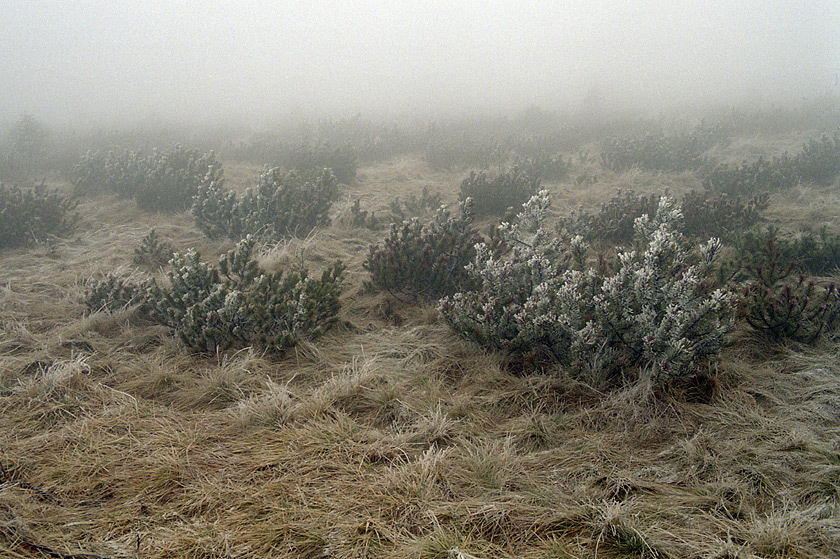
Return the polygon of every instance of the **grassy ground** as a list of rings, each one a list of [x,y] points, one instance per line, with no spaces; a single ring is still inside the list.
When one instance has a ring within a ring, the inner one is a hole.
[[[191,356],[165,328],[148,323],[131,311],[86,314],[81,300],[86,280],[130,263],[133,251],[152,227],[179,249],[195,246],[211,260],[234,244],[206,240],[187,214],[163,216],[140,213],[131,202],[107,198],[83,201],[75,238],[0,253],[0,551],[2,557],[241,558],[275,557],[564,558],[602,557],[829,558],[840,554],[840,347],[828,341],[817,348],[771,346],[741,331],[718,365],[717,384],[661,394],[641,384],[608,394],[566,376],[561,368],[528,375],[512,374],[501,357],[457,340],[430,307],[406,305],[363,290],[366,247],[386,233],[353,227],[348,219],[353,199],[362,197],[362,207],[385,216],[389,201],[428,186],[454,203],[461,174],[433,171],[418,157],[406,156],[362,169],[335,208],[334,225],[310,236],[264,247],[259,260],[268,269],[303,260],[314,270],[340,257],[348,264],[341,324],[315,343],[303,344],[279,359],[248,350],[207,358]],[[613,174],[592,163],[577,163],[567,182],[549,184],[556,213],[605,201],[619,188],[680,194],[701,185],[695,175]],[[768,215],[787,226],[840,225],[837,192],[805,186],[774,200]],[[226,171],[231,186],[241,191],[252,169],[239,166]],[[768,142],[745,139],[734,144],[744,154],[768,149]],[[577,185],[580,174],[594,179]]]

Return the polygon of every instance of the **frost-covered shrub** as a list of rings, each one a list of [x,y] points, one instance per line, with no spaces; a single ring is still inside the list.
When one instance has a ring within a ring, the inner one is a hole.
[[[261,175],[257,187],[249,188],[238,200],[235,193],[224,188],[222,181],[209,176],[199,187],[192,206],[192,213],[199,228],[210,238],[241,238],[249,234],[262,238],[275,240],[291,236],[305,236],[315,228],[330,224],[329,210],[340,193],[336,178],[328,169],[302,174],[293,171],[285,174],[280,169],[272,169]]]
[[[55,191],[48,189],[43,182],[27,187],[0,185],[0,248],[25,245],[45,237],[65,235],[71,231],[78,216],[73,212],[77,204],[65,198]]]
[[[415,298],[436,298],[466,287],[469,277],[465,270],[475,253],[475,246],[481,239],[472,225],[472,200],[468,198],[460,206],[460,216],[453,216],[445,205],[441,206],[430,223],[423,225],[417,217],[391,226],[389,236],[382,243],[370,246],[368,256],[363,266],[370,274],[370,286],[376,289],[386,291],[397,297],[405,295]]]
[[[344,267],[339,261],[324,271],[320,279],[311,278],[305,269],[287,272],[281,271],[269,273],[259,268],[253,258],[254,238],[248,237],[220,259],[217,266],[202,262],[199,253],[193,250],[175,254],[170,263],[171,267],[167,274],[168,282],[162,285],[153,280],[140,281],[111,274],[90,287],[85,297],[86,304],[90,310],[107,310],[137,304],[141,311],[156,322],[171,327],[191,350],[201,353],[212,353],[236,347],[255,346],[279,353],[294,345],[301,339],[315,339],[336,323],[339,307],[340,283]]]
[[[71,178],[76,196],[102,192],[111,192],[125,198],[132,198],[145,210],[165,212],[182,211],[189,208],[199,186],[208,174],[220,176],[222,168],[212,152],[201,154],[196,150],[177,146],[174,150],[167,152],[154,151],[151,155],[146,156],[138,152],[88,152],[74,167]]]
[[[460,201],[471,197],[474,201],[474,211],[478,216],[491,215],[502,216],[511,208],[518,208],[538,191],[541,179],[527,174],[515,165],[509,171],[501,173],[492,179],[482,172],[471,172],[469,176],[462,181],[460,188]]]
[[[542,354],[564,363],[583,362],[594,368],[608,369],[638,367],[656,381],[692,374],[702,360],[716,355],[733,325],[733,295],[722,289],[709,292],[705,284],[721,244],[714,238],[694,253],[679,235],[681,215],[669,197],[661,198],[655,217],[642,216],[635,221],[636,242],[633,250],[619,254],[614,275],[607,275],[603,269],[585,269],[585,246],[580,236],[574,238],[565,252],[545,228],[546,211],[549,204],[548,192],[542,191],[525,205],[516,224],[503,224],[499,232],[513,250],[501,257],[484,245],[478,245],[476,259],[467,269],[480,283],[479,289],[460,292],[440,300],[439,309],[447,323],[459,334],[486,347],[498,348],[518,353]]]
[[[339,261],[323,272],[320,279],[310,278],[306,270],[267,273],[259,269],[252,257],[255,240],[249,237],[239,243],[235,249],[221,258],[217,267],[201,262],[198,253],[193,251],[175,255],[171,263],[172,268],[168,273],[169,287],[161,287],[154,282],[150,289],[150,314],[157,321],[174,328],[183,342],[194,351],[210,353],[238,346],[255,345],[276,352],[282,352],[302,338],[312,339],[319,336],[335,323],[339,309],[340,282],[344,267]]]

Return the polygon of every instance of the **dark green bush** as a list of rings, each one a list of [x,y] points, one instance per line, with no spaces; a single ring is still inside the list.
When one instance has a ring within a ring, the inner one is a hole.
[[[779,229],[771,226],[760,232],[750,231],[741,236],[737,244],[743,264],[760,265],[766,258],[767,244],[772,244],[779,253],[782,260],[791,264],[799,271],[808,274],[824,276],[835,274],[840,267],[840,235],[830,232],[824,227],[816,232],[804,232],[798,235],[783,235]]]
[[[66,235],[72,230],[78,216],[74,212],[76,203],[47,188],[44,182],[26,187],[0,185],[0,247],[22,246],[52,236]]]
[[[232,348],[254,346],[274,352],[281,353],[302,339],[313,339],[321,335],[337,321],[341,280],[344,267],[339,261],[324,271],[320,279],[311,278],[305,269],[288,272],[281,271],[269,273],[259,268],[253,258],[254,239],[249,237],[239,243],[236,248],[221,258],[217,266],[202,262],[198,253],[192,250],[174,255],[168,274],[168,285],[161,286],[154,280],[142,282],[112,274],[90,286],[84,300],[90,310],[107,310],[137,304],[142,312],[156,322],[171,327],[190,349],[199,353],[214,353]]]
[[[440,193],[430,194],[428,186],[424,186],[419,198],[413,192],[402,202],[398,196],[390,205],[389,208],[392,214],[392,219],[396,221],[402,221],[414,217],[419,217],[425,215],[441,206],[442,202]]]
[[[660,195],[639,195],[631,190],[619,190],[616,195],[606,203],[601,205],[597,213],[589,213],[582,210],[573,211],[569,217],[561,219],[558,226],[561,231],[565,231],[568,236],[580,235],[587,240],[602,240],[617,243],[627,243],[633,239],[634,233],[634,221],[643,214],[653,215],[658,208]]]
[[[249,234],[262,238],[275,240],[293,236],[305,236],[317,227],[330,224],[328,212],[340,193],[337,180],[329,169],[301,174],[293,171],[285,174],[277,168],[261,174],[258,186],[248,189],[239,200],[234,193],[224,188],[221,180],[207,180],[199,187],[193,203],[192,212],[198,227],[210,238],[241,238]]]
[[[554,181],[558,181],[563,179],[567,176],[569,169],[569,163],[559,154],[551,154],[547,152],[542,152],[532,156],[523,156],[515,158],[515,165],[517,166],[530,176],[537,177],[543,180]]]
[[[479,216],[491,215],[502,216],[513,208],[517,208],[530,199],[539,190],[540,179],[527,174],[514,165],[508,172],[503,172],[491,179],[483,172],[471,172],[469,176],[461,182],[459,200],[473,199],[475,214]]]
[[[739,315],[754,329],[778,341],[788,339],[811,344],[824,332],[836,327],[840,321],[840,301],[834,284],[819,286],[804,274],[797,273],[795,263],[785,261],[779,248],[770,236],[763,249],[761,262],[757,264],[749,263],[744,267],[749,278],[743,291]]]
[[[460,216],[452,216],[446,205],[439,208],[432,222],[424,226],[417,218],[391,225],[389,236],[383,243],[370,246],[368,257],[363,265],[370,273],[371,278],[369,284],[372,288],[389,292],[396,297],[405,296],[416,298],[434,299],[467,287],[468,277],[464,267],[470,263],[475,253],[474,245],[482,239],[472,225],[472,200],[468,199],[461,203]]]

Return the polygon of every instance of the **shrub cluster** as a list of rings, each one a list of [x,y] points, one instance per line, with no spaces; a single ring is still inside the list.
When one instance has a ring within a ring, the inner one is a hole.
[[[133,198],[142,209],[162,212],[183,211],[189,208],[199,186],[208,174],[221,176],[221,167],[212,152],[201,154],[196,150],[179,146],[167,153],[155,151],[146,157],[138,152],[89,152],[74,166],[72,180],[76,196],[100,192],[111,192],[125,198]]]
[[[90,310],[110,309],[137,304],[143,312],[156,322],[173,328],[179,337],[190,349],[199,353],[213,353],[236,347],[255,346],[280,354],[303,338],[312,339],[321,335],[336,322],[339,309],[340,284],[344,266],[339,261],[324,271],[320,279],[311,278],[306,270],[267,273],[259,268],[253,258],[254,238],[248,237],[220,259],[217,267],[202,262],[198,253],[192,250],[174,255],[168,274],[168,285],[162,286],[153,280],[138,282],[111,274],[90,286],[84,300]]]
[[[74,212],[76,203],[65,198],[55,191],[47,188],[44,182],[26,187],[0,185],[0,247],[8,247],[25,245],[48,236],[59,236],[70,233],[78,217]]]
[[[558,181],[564,179],[568,174],[570,165],[568,161],[559,154],[552,154],[548,152],[542,152],[531,156],[519,156],[515,158],[515,165],[521,169],[525,174],[545,180],[550,181]]]
[[[713,236],[726,239],[755,225],[761,220],[761,212],[770,204],[767,193],[758,195],[746,201],[738,197],[731,197],[724,194],[713,195],[707,192],[691,191],[684,196],[680,205],[682,216],[682,231],[686,236],[707,238]],[[581,235],[588,241],[604,241],[620,244],[627,244],[633,239],[635,220],[645,214],[654,215],[662,197],[658,195],[639,195],[630,190],[620,191],[595,213],[579,210],[560,220],[558,226],[567,236]]]
[[[411,217],[416,217],[424,215],[439,208],[442,204],[440,192],[430,194],[428,186],[424,186],[419,198],[413,192],[405,201],[401,201],[399,197],[392,201],[389,208],[395,221],[402,221]]]
[[[305,236],[317,227],[330,224],[329,210],[339,194],[339,187],[335,177],[329,169],[305,173],[292,172],[284,173],[279,169],[273,169],[261,174],[257,187],[249,188],[239,199],[233,191],[225,189],[222,181],[210,175],[199,187],[192,206],[192,212],[197,225],[210,238],[241,238],[249,234],[266,239],[275,240],[291,236]]]
[[[515,165],[509,170],[490,179],[484,172],[473,172],[460,184],[460,201],[471,197],[474,201],[474,210],[477,216],[491,215],[502,216],[512,208],[518,208],[538,191],[540,184],[540,179],[526,173]]]
[[[580,236],[574,238],[565,252],[545,228],[549,196],[543,190],[526,204],[516,224],[503,223],[499,231],[512,250],[502,257],[483,244],[478,246],[474,262],[466,269],[480,285],[479,289],[462,291],[442,299],[438,307],[447,323],[459,334],[486,347],[499,348],[518,353],[538,353],[563,363],[581,362],[596,370],[619,371],[628,366],[637,367],[655,381],[694,374],[702,360],[717,355],[734,323],[733,295],[724,289],[708,290],[706,281],[721,245],[714,239],[692,251],[679,234],[681,214],[669,198],[661,198],[655,217],[642,216],[635,221],[636,242],[633,250],[620,253],[611,276],[602,265],[599,269],[585,268],[585,244]]]
[[[704,153],[710,148],[727,140],[722,127],[699,127],[690,132],[668,136],[660,132],[632,138],[610,138],[601,144],[601,162],[603,167],[616,172],[622,172],[632,169],[638,169],[656,172],[679,172],[699,169],[708,163]]]
[[[370,287],[388,292],[396,297],[405,296],[416,298],[434,299],[466,287],[470,283],[465,267],[475,255],[475,246],[481,239],[472,225],[472,200],[468,198],[460,204],[460,216],[453,216],[445,205],[441,206],[430,223],[422,225],[417,217],[398,224],[393,223],[388,237],[382,244],[370,245],[368,257],[363,265],[370,274]]]

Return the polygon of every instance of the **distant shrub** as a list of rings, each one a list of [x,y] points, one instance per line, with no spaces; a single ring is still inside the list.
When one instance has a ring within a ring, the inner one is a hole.
[[[780,260],[791,265],[798,271],[808,274],[825,276],[836,274],[840,266],[840,235],[829,232],[825,226],[816,232],[804,232],[797,235],[785,235],[776,227],[771,226],[762,231],[749,231],[740,237],[737,246],[742,265],[766,265],[767,261],[768,246],[772,246],[774,251],[778,251]]]
[[[640,195],[631,190],[620,190],[606,203],[601,204],[597,213],[586,212],[581,209],[572,212],[569,217],[561,219],[558,224],[559,229],[565,231],[568,236],[580,235],[587,241],[601,240],[617,243],[627,243],[633,238],[635,220],[645,214],[652,215],[656,211],[660,199],[660,195]]]
[[[458,139],[454,140],[446,138],[436,138],[429,141],[425,147],[424,158],[432,168],[447,170],[464,170],[471,167],[482,169],[501,166],[507,161],[508,153],[498,142],[492,139],[478,140],[465,134]]]
[[[758,194],[774,192],[787,189],[799,183],[799,174],[790,156],[785,155],[770,159],[760,158],[752,163],[744,163],[738,166],[720,165],[710,172],[703,180],[704,188],[713,192],[723,193],[733,196],[753,196]]]
[[[344,184],[351,184],[355,179],[358,166],[358,160],[354,150],[349,144],[339,147],[322,144],[313,145],[308,143],[302,143],[292,150],[284,162],[289,169],[296,171],[300,174],[319,174],[325,169],[330,169],[338,182]]]
[[[764,246],[761,263],[747,263],[745,268],[748,277],[740,305],[740,315],[752,328],[777,340],[789,339],[811,344],[824,332],[837,326],[840,322],[840,303],[834,283],[821,287],[805,275],[796,273],[796,265],[792,262],[786,262],[773,237],[768,237]]]
[[[78,216],[74,212],[76,203],[47,188],[44,181],[27,187],[0,185],[0,248],[5,247],[21,246],[51,236],[61,236],[69,233],[73,228]]]
[[[221,167],[212,152],[204,154],[178,146],[174,150],[165,153],[154,151],[149,157],[136,152],[89,152],[75,165],[71,176],[75,195],[86,195],[99,192],[111,192],[125,198],[133,198],[143,210],[164,212],[181,211],[189,208],[200,184],[208,174],[221,175]]]
[[[133,279],[112,274],[91,285],[85,297],[86,304],[90,310],[107,310],[137,304],[141,311],[156,322],[171,327],[187,347],[199,353],[213,353],[236,347],[255,346],[280,354],[302,339],[313,339],[321,335],[337,321],[341,280],[344,267],[339,261],[324,271],[320,279],[311,278],[305,269],[285,273],[281,271],[269,273],[259,268],[253,258],[254,239],[249,236],[220,259],[217,266],[202,262],[198,253],[192,250],[174,255],[168,275],[168,285],[161,286],[155,280],[139,282]]]
[[[350,209],[351,213],[349,222],[353,227],[362,228],[373,230],[378,230],[381,226],[381,219],[377,218],[373,211],[365,210],[361,209],[361,202],[358,197],[354,202]]]
[[[428,186],[424,186],[419,198],[413,192],[402,202],[398,196],[389,206],[394,221],[402,221],[412,217],[417,217],[425,215],[441,206],[442,202],[440,193],[436,191],[433,195],[429,191]]]
[[[249,234],[266,239],[280,239],[291,236],[305,236],[317,227],[330,224],[329,210],[339,194],[337,180],[329,169],[323,169],[318,172],[298,173],[293,171],[285,174],[278,169],[272,169],[261,175],[257,187],[249,188],[238,200],[235,193],[224,188],[223,181],[208,179],[199,187],[192,206],[192,213],[199,228],[210,238],[241,238]]]
[[[565,250],[571,258],[564,258],[559,242],[544,229],[549,201],[547,192],[542,191],[527,203],[516,224],[503,223],[499,232],[512,249],[505,257],[496,257],[487,245],[479,245],[474,263],[467,269],[481,285],[477,290],[460,292],[441,300],[439,308],[446,322],[459,334],[483,346],[536,355],[563,363],[585,362],[591,367],[621,373],[626,367],[637,367],[656,382],[697,373],[699,363],[718,354],[733,323],[733,296],[723,289],[708,291],[706,281],[721,245],[714,239],[694,251],[682,240],[679,230],[681,215],[669,198],[663,196],[654,217],[643,216],[635,221],[636,239],[634,250],[620,253],[612,276],[605,269],[585,269],[585,245],[578,235]]]
[[[372,288],[389,292],[396,297],[407,296],[414,298],[436,298],[466,287],[469,283],[465,266],[473,259],[476,243],[482,239],[472,225],[472,200],[467,198],[460,206],[460,216],[453,216],[445,205],[440,207],[431,222],[423,226],[417,218],[391,225],[389,236],[380,244],[370,246],[368,256],[363,266],[371,274],[369,284]]]
[[[825,135],[818,140],[810,139],[802,148],[801,152],[794,157],[792,162],[801,180],[812,182],[821,185],[827,185],[840,174],[840,132],[832,135]]]
[[[132,262],[138,266],[144,266],[156,268],[166,265],[172,257],[174,253],[174,249],[171,243],[161,239],[153,228],[142,240],[140,245],[135,250]]]
[[[471,172],[469,176],[462,181],[460,188],[460,200],[473,199],[475,213],[480,216],[489,215],[503,216],[510,209],[519,207],[538,191],[540,184],[540,179],[527,174],[515,165],[509,171],[503,172],[491,179],[483,172]]]
[[[699,169],[708,163],[704,153],[713,146],[728,141],[725,132],[721,127],[699,127],[690,132],[668,136],[661,132],[633,138],[612,138],[603,142],[601,148],[601,162],[604,167],[615,172],[622,172],[633,169],[657,172],[680,172]]]
[[[691,191],[684,196],[680,204],[680,209],[683,216],[681,230],[685,235],[698,238],[718,237],[727,238],[742,232],[758,223],[761,218],[760,213],[770,204],[767,194],[758,195],[746,201],[738,197],[730,197],[724,194],[713,195],[706,192]],[[628,244],[633,240],[635,220],[643,215],[653,215],[658,207],[661,195],[639,195],[631,190],[625,191],[619,190],[616,195],[600,207],[597,213],[591,213],[580,210],[572,212],[570,216],[559,220],[558,229],[568,236],[581,235],[588,241],[604,241],[619,244]]]
[[[568,161],[563,158],[561,154],[551,154],[547,152],[542,152],[532,156],[521,156],[515,158],[515,165],[521,169],[526,174],[530,176],[549,181],[558,181],[566,178],[570,166]]]

